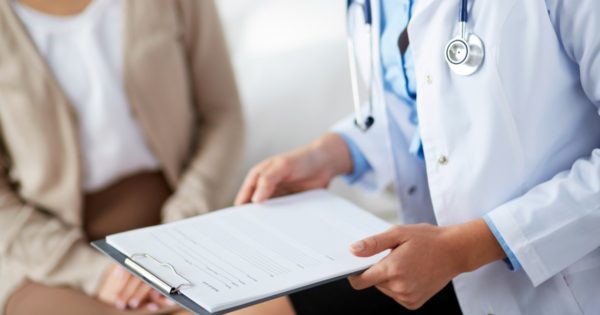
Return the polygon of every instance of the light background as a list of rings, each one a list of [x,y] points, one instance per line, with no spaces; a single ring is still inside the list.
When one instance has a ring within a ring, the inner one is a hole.
[[[246,155],[244,163],[244,173],[253,165],[270,156],[306,144],[328,130],[334,122],[352,113],[351,91],[346,48],[345,13],[345,0],[304,0],[300,1],[284,0],[217,0],[228,40],[242,98],[247,125]],[[349,187],[341,180],[335,180],[332,189],[385,219],[395,222],[397,204],[392,193],[375,195],[363,193],[357,189]]]

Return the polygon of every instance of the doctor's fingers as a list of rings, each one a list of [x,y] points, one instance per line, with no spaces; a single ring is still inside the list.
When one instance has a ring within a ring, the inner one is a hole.
[[[251,202],[252,197],[256,188],[257,182],[261,172],[270,164],[271,160],[266,160],[253,167],[249,172],[244,181],[236,197],[235,201],[235,205],[240,205]]]
[[[369,257],[388,249],[392,249],[403,243],[406,238],[406,231],[404,227],[396,226],[380,234],[374,235],[359,241],[351,245],[350,248],[353,254],[360,257]]]
[[[260,163],[251,170],[245,180],[236,198],[235,204],[238,205],[251,202],[263,202],[273,195],[281,179],[288,174],[290,170],[289,163],[286,158],[279,156],[275,156]]]
[[[382,261],[374,265],[359,275],[351,276],[348,279],[352,287],[356,290],[361,290],[378,285],[379,284],[385,282],[390,278],[387,270],[387,266]]]
[[[413,308],[409,308],[407,304],[411,304],[409,302],[409,298],[406,296],[393,291],[385,286],[390,283],[389,282],[389,281],[383,284],[379,285],[376,286],[377,290],[378,290],[387,296],[395,300],[398,304],[402,305],[411,310],[415,310]]]
[[[379,285],[375,287],[387,296],[395,300],[399,304],[409,310],[413,311],[418,309],[425,304],[426,300],[419,299],[415,297],[415,295],[406,294],[398,293],[390,289],[385,285]],[[385,283],[388,284],[389,282]]]
[[[265,201],[273,196],[277,188],[285,179],[290,174],[290,165],[283,159],[274,158],[268,166],[261,171],[257,180],[256,188],[252,197],[252,202],[259,203]]]

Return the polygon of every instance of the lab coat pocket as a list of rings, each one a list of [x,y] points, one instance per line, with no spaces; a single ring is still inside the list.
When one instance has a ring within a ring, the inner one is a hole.
[[[569,267],[561,273],[563,280],[568,288],[583,314],[598,314],[600,311],[600,292],[596,291],[595,289],[600,281],[600,247],[594,251]]]

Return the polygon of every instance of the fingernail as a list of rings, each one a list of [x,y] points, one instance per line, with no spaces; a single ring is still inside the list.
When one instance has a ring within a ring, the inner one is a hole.
[[[120,300],[117,300],[115,303],[117,309],[121,310],[125,310],[126,306],[125,302]]]
[[[156,311],[160,308],[159,307],[158,305],[154,303],[151,303],[146,306],[148,310],[152,311]]]
[[[133,299],[128,302],[130,303],[128,303],[131,308],[137,308],[139,305],[140,301],[137,299]]]
[[[356,252],[360,252],[364,250],[365,248],[364,242],[363,241],[359,241],[351,245],[351,247],[352,251]]]

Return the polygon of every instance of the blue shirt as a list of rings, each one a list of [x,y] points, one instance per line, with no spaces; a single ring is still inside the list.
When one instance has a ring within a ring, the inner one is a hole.
[[[416,107],[417,94],[414,67],[410,46],[403,57],[398,49],[398,38],[407,26],[412,14],[413,0],[379,0],[382,9],[381,28],[381,61],[385,90],[396,96],[402,103],[410,107],[410,121],[418,128],[418,117]],[[350,184],[356,182],[366,173],[372,170],[371,166],[356,144],[348,136],[341,134],[348,146],[352,157],[353,167],[353,172],[345,177]],[[484,219],[506,254],[507,258],[506,262],[512,270],[518,271],[522,267],[490,218],[486,215]],[[409,149],[411,153],[423,157],[423,152],[419,135],[417,130]]]
[[[404,104],[410,108],[409,120],[416,126],[416,131],[413,136],[409,150],[412,153],[423,159],[424,157],[420,136],[418,130],[418,117],[416,107],[417,96],[415,75],[412,54],[409,46],[404,55],[401,54],[398,45],[398,39],[401,33],[405,30],[412,15],[412,11],[414,0],[406,0],[402,1],[394,0],[381,0],[382,13],[381,24],[381,60],[385,89],[394,95]]]
[[[382,0],[381,5],[384,13],[381,20],[382,27],[381,40],[381,60],[384,79],[385,89],[393,94],[405,103],[411,108],[411,121],[416,124],[418,123],[416,111],[416,84],[413,60],[410,48],[407,50],[404,56],[400,54],[398,46],[398,39],[400,35],[406,28],[410,18],[411,0],[400,1],[396,0]]]

